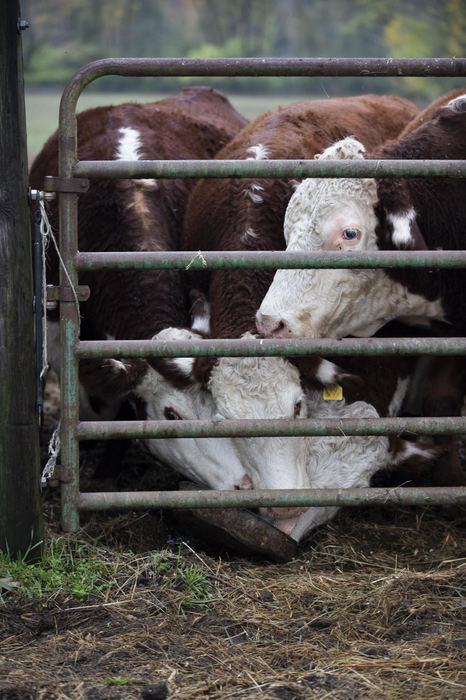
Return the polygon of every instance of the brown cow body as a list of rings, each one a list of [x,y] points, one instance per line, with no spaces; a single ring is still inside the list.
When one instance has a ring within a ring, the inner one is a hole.
[[[79,160],[209,159],[246,124],[246,120],[236,112],[222,93],[207,87],[193,87],[158,102],[147,104],[126,104],[89,110],[77,115]],[[83,251],[178,251],[181,224],[192,179],[93,180],[88,192],[80,196],[78,207],[79,249]],[[90,299],[81,305],[80,339],[88,340],[161,338],[191,340],[196,335],[186,328],[189,316],[183,274],[176,270],[143,270],[83,272],[79,281],[91,287]],[[80,414],[82,419],[114,418],[122,400],[130,399],[140,418],[175,420],[181,418],[211,418],[216,411],[207,392],[183,390],[176,381],[184,369],[178,373],[174,362],[161,358],[150,363],[136,358],[125,360],[85,360],[80,362]],[[232,488],[241,483],[245,474],[229,439],[220,444],[206,438],[147,440],[150,451],[187,476],[213,488]],[[33,164],[30,177],[32,187],[42,189],[44,176],[58,173],[58,141],[56,133],[49,140]],[[48,324],[49,358],[54,369],[59,370],[57,316],[50,315]],[[49,282],[58,283],[58,262],[50,245],[47,260]],[[50,221],[57,228],[57,204],[55,200],[50,206]]]
[[[365,144],[380,144],[395,137],[408,122],[417,115],[417,110],[411,103],[397,97],[368,95],[360,97],[310,101],[277,108],[251,122],[217,155],[217,159],[288,159],[313,158],[325,144],[329,144],[334,135],[360,134]],[[283,219],[287,203],[292,193],[293,184],[283,179],[228,180],[200,181],[190,196],[184,223],[183,248],[190,250],[275,250],[284,248]],[[380,415],[394,415],[399,411],[413,363],[407,358],[390,360],[390,370],[377,358],[368,358],[345,371],[318,358],[292,359],[301,371],[301,377],[312,387],[338,382],[344,384],[348,403],[360,400],[374,405]],[[238,337],[253,327],[254,315],[273,277],[269,270],[240,270],[234,271],[213,271],[209,277],[206,273],[191,273],[191,285],[206,290],[210,303],[211,337]],[[199,376],[207,379],[215,360],[201,359],[194,364]],[[367,386],[362,388],[350,372],[360,373],[362,363]],[[396,455],[399,447],[395,438],[391,444]]]
[[[392,319],[420,326],[422,335],[434,334],[464,336],[466,328],[466,304],[463,270],[394,269],[363,271],[327,271],[322,270],[278,271],[257,315],[258,325],[265,334],[280,337],[304,336],[317,337],[370,336]],[[466,247],[466,196],[464,179],[446,178],[369,179],[357,181],[346,179],[307,179],[297,188],[287,210],[285,228],[289,250],[359,250],[430,249],[460,250]],[[350,138],[339,141],[320,155],[325,159],[345,158],[350,159],[466,159],[466,96],[454,91],[439,100],[404,130],[405,135],[367,154],[358,139]],[[463,359],[437,360],[429,378],[424,398],[424,412],[428,415],[458,415],[461,407],[465,380]],[[453,456],[450,464],[440,464],[433,478],[434,483],[455,484],[465,481],[458,459]],[[433,321],[448,321],[447,331],[428,328]]]

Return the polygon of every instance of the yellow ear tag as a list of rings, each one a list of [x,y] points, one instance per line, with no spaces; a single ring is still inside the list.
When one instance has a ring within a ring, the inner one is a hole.
[[[323,400],[343,400],[343,391],[342,386],[336,384],[330,387],[325,387],[323,390]]]

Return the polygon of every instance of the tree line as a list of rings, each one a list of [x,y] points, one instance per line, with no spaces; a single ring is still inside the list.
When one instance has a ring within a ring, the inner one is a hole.
[[[466,31],[466,0],[360,0],[66,0],[22,0],[22,15],[31,25],[23,37],[25,80],[28,85],[62,87],[79,67],[92,60],[109,57],[227,57],[236,56],[265,57],[448,57],[464,55]],[[459,84],[453,79],[417,78],[340,78],[338,84],[339,95],[363,91],[386,92],[392,89],[412,97],[432,98]],[[209,79],[209,83],[229,91],[291,93],[313,91],[317,79],[276,77],[262,78]],[[180,78],[135,79],[110,76],[99,81],[99,90],[164,90],[189,80]],[[320,79],[319,92],[332,87],[331,79]]]

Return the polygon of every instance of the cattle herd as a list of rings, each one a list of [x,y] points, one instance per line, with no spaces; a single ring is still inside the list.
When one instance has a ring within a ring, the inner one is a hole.
[[[299,183],[284,179],[200,179],[94,180],[88,192],[79,196],[79,249],[91,251],[225,250],[356,251],[411,249],[466,249],[466,181],[452,178],[383,179],[309,178]],[[107,271],[81,273],[80,282],[91,287],[91,298],[81,304],[81,339],[135,339],[190,340],[198,338],[279,337],[327,338],[418,335],[465,336],[466,304],[462,270],[392,269],[342,270],[281,270],[149,271]],[[460,89],[446,95],[421,113],[406,98],[373,95],[305,101],[273,109],[248,123],[219,91],[204,87],[192,87],[158,102],[92,109],[78,114],[78,157],[83,160],[202,159],[466,159],[466,94]],[[415,358],[346,358],[338,365],[322,358],[222,358],[168,358],[80,361],[80,416],[84,420],[116,418],[122,406],[129,405],[137,418],[156,420],[263,418],[373,418],[399,415],[414,392],[420,416],[460,415],[463,404],[466,379],[462,358],[439,358],[426,363],[420,374]],[[146,442],[154,455],[197,483],[211,489],[366,487],[377,470],[386,469],[395,483],[461,485],[465,479],[453,438],[424,442],[379,436],[342,437],[292,437],[151,439]],[[261,515],[297,541],[336,512],[337,508],[266,508]],[[31,166],[31,186],[42,189],[44,176],[58,173],[58,138],[54,133]],[[49,359],[58,371],[58,315],[48,317]],[[47,261],[49,282],[58,283],[58,262],[51,251]],[[321,388],[343,385],[344,397],[327,401]],[[57,227],[57,205],[50,203],[50,222]]]

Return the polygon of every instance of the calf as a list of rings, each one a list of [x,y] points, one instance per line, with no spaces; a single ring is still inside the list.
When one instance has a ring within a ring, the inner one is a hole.
[[[198,87],[186,89],[174,96],[149,104],[126,104],[89,110],[78,115],[78,156],[82,160],[195,159],[211,158],[246,122],[219,91]],[[139,180],[93,180],[88,192],[80,196],[78,218],[80,250],[101,251],[137,251],[178,250],[179,233],[188,195],[193,183],[189,180],[157,180],[150,178]],[[167,326],[187,326],[188,314],[182,272],[138,270],[87,272],[80,274],[80,283],[90,285],[91,298],[81,305],[81,338],[86,340],[163,338]],[[114,418],[122,400],[130,398],[137,409],[139,417],[172,420],[180,418],[213,417],[214,406],[208,391],[191,391],[174,380],[172,361],[163,359],[148,361],[136,359],[122,362],[85,360],[80,363],[81,419]],[[246,476],[230,440],[192,439],[184,440],[151,440],[147,443],[154,454],[189,477],[215,489],[241,487]],[[57,173],[58,141],[56,133],[48,141],[32,166],[30,180],[33,187],[42,188],[45,175]],[[54,368],[58,369],[58,351],[57,316],[49,315],[49,357]],[[58,261],[49,247],[47,263],[49,282],[58,283]],[[50,206],[51,224],[57,226],[57,207],[54,201]],[[180,329],[177,337],[189,340],[195,336],[187,329]]]

